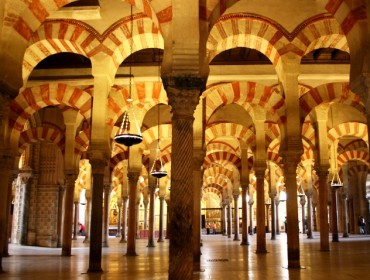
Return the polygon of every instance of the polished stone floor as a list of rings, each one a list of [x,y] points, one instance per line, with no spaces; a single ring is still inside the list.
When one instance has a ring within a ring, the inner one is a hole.
[[[319,247],[319,235],[315,233],[314,239],[309,240],[301,233],[300,238],[301,265],[305,267],[301,269],[287,269],[286,233],[280,233],[275,241],[270,240],[270,234],[266,235],[268,254],[256,254],[256,236],[249,236],[250,246],[239,246],[240,242],[220,235],[202,235],[203,242],[201,264],[202,271],[194,273],[194,279],[221,279],[225,280],[244,279],[307,279],[324,280],[332,278],[332,280],[353,279],[370,279],[370,235],[352,235],[348,238],[340,238],[340,242],[331,244],[331,252],[320,252]],[[88,266],[88,245],[82,243],[82,237],[73,242],[72,257],[60,257],[61,249],[54,249],[14,245],[10,244],[9,251],[11,256],[3,259],[3,268],[5,272],[0,275],[1,280],[6,279],[37,280],[50,279],[54,280],[61,279],[93,279],[131,279],[135,280],[150,279],[168,279],[168,239],[163,243],[157,243],[155,248],[147,248],[147,239],[137,239],[137,257],[125,257],[126,245],[118,242],[117,238],[111,237],[109,241],[110,247],[103,249],[102,273],[86,273]]]

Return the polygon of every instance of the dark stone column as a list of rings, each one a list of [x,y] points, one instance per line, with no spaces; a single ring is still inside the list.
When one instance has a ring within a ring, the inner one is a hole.
[[[164,196],[160,196],[159,199],[160,210],[159,221],[159,234],[157,242],[164,242],[164,200],[165,200]]]
[[[233,195],[234,201],[234,239],[232,240],[236,241],[240,241],[239,236],[239,209],[238,202],[239,194],[235,194]]]
[[[136,209],[137,205],[136,198],[136,192],[138,179],[140,174],[137,172],[129,171],[127,175],[128,176],[129,186],[129,195],[128,218],[128,222],[127,245],[127,251],[126,255],[129,256],[136,256],[136,230],[137,232],[136,225]]]
[[[256,253],[258,254],[263,253],[267,253],[266,246],[266,239],[265,234],[266,236],[265,221],[265,210],[264,187],[264,179],[266,166],[260,165],[262,166],[256,166],[254,167],[256,179],[257,181],[257,246]]]
[[[61,248],[62,246],[62,229],[63,205],[63,199],[65,191],[65,186],[66,185],[62,184],[59,186],[58,203],[58,222],[57,233],[58,237],[57,244],[57,248]]]
[[[253,206],[254,202],[252,197],[250,195],[248,204],[249,206],[250,218],[249,222],[250,222],[249,228],[250,226],[250,230],[249,234],[251,235],[254,235],[253,226]]]
[[[167,211],[166,228],[166,235],[165,239],[169,239],[170,237],[170,210],[171,212],[170,203],[170,199],[168,198],[165,199],[167,207]]]
[[[335,187],[331,187],[331,216],[332,234],[332,242],[339,242],[338,228],[337,207],[337,188]]]
[[[300,159],[301,152],[294,150],[284,151],[283,156],[284,170],[286,191],[286,195],[287,229],[288,261],[288,268],[300,268],[300,260],[299,237],[298,212],[297,195],[297,190],[296,169]]]
[[[91,203],[92,205],[91,198],[91,191],[89,188],[85,193],[86,201],[85,220],[85,237],[83,243],[89,243],[90,241],[90,237],[91,219]]]
[[[307,202],[307,237],[309,239],[313,239],[312,224],[312,191],[308,191],[306,192]]]
[[[307,233],[304,231],[306,231],[305,226],[305,205],[306,201],[305,199],[305,195],[299,195],[300,199],[301,209],[301,220],[302,228],[302,232],[303,234]]]
[[[324,166],[322,166],[317,168],[316,172],[319,178],[319,199],[320,213],[319,211],[320,219],[320,250],[323,251],[328,251],[330,250],[329,241],[329,236],[328,213],[327,207],[328,203],[328,182],[327,178],[328,174],[328,168]]]
[[[348,238],[349,237],[348,218],[348,206],[347,199],[348,193],[346,191],[342,194],[343,206],[343,224],[342,222],[343,228],[343,236],[344,238]]]
[[[102,239],[102,246],[105,247],[109,247],[108,241],[109,231],[109,203],[111,188],[111,184],[107,183],[105,183],[104,186],[104,193],[103,200],[104,198],[103,207],[103,220]]]
[[[122,200],[120,197],[117,201],[117,215],[118,213],[117,222],[118,220],[117,226],[117,230],[116,237],[119,238],[121,237],[121,214]]]
[[[127,196],[123,196],[122,199],[122,208],[121,221],[122,225],[121,232],[121,238],[120,243],[126,243],[127,241],[127,204],[128,198]]]
[[[221,216],[222,222],[221,220],[222,226],[221,224],[222,230],[222,234],[223,236],[227,236],[227,211],[226,209],[227,205],[225,201],[223,201],[221,206],[222,208]]]
[[[270,231],[270,221],[269,214],[269,210],[271,203],[267,202],[265,203],[266,209],[266,233],[269,233]]]
[[[11,235],[11,225],[12,223],[10,217],[11,217],[12,193],[12,189],[13,183],[17,176],[13,171],[9,178],[8,183],[8,196],[5,202],[7,207],[6,212],[7,229],[6,234],[2,255],[4,257],[9,257],[9,239]],[[30,191],[30,187],[31,187],[29,179],[31,172],[24,187],[24,207],[23,212],[24,214],[22,228],[21,242],[23,241],[25,245],[26,243],[27,232],[28,226],[29,209]]]
[[[279,214],[279,208],[280,200],[278,199],[277,198],[275,202],[276,204],[276,226],[277,224],[276,230],[276,234],[279,235],[280,235],[280,229]]]
[[[230,238],[231,238],[232,230],[232,204],[231,199],[232,201],[231,197],[230,200],[227,200],[227,237]]]
[[[148,186],[149,194],[149,204],[150,202],[149,209],[149,228],[148,243],[147,247],[155,247],[154,238],[154,228],[155,208],[155,191],[157,186],[155,185],[158,183],[158,179],[154,179],[151,185]]]
[[[271,203],[271,240],[276,240],[276,192],[272,192],[268,195],[270,195]]]
[[[317,231],[317,219],[316,215],[317,211],[316,210],[317,204],[316,202],[312,202],[312,213],[313,229],[315,231]]]
[[[72,240],[77,240],[78,230],[79,211],[79,202],[80,201],[76,200],[77,199],[76,197],[74,202],[73,201],[74,206],[74,210],[73,227],[73,231]]]
[[[77,178],[77,174],[73,173],[66,173],[65,176],[65,188],[64,209],[63,232],[62,245],[62,249],[61,256],[71,256],[72,239],[73,219],[73,212],[74,194],[75,182]]]
[[[105,166],[107,165],[107,161],[103,159],[91,158],[90,162],[92,169],[93,182],[92,189],[91,209],[90,232],[90,238],[89,265],[88,272],[101,272],[102,270],[101,266],[102,254],[102,242],[103,206],[103,198],[104,176]]]
[[[248,236],[248,223],[247,214],[248,216],[247,209],[247,200],[248,186],[242,186],[242,241],[240,245],[249,245]]]
[[[193,213],[194,209],[193,196],[193,134],[194,110],[199,101],[200,94],[205,86],[205,80],[197,76],[179,76],[171,75],[162,78],[173,112],[172,121],[172,147],[171,176],[171,191],[170,230],[176,234],[170,234],[169,263],[169,275],[168,279],[173,280],[188,279],[192,279],[193,269]]]

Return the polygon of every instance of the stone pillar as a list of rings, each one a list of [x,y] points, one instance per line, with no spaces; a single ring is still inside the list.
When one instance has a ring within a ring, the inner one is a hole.
[[[300,199],[301,211],[301,218],[302,230],[302,234],[305,234],[306,233],[305,222],[305,205],[306,201],[305,199],[305,195],[299,195]]]
[[[59,186],[58,203],[58,222],[57,233],[58,237],[57,242],[57,248],[61,248],[62,246],[62,226],[63,208],[63,199],[65,191],[65,187],[63,183]]]
[[[7,199],[9,197],[8,193],[9,189],[9,185],[13,179],[13,175],[14,157],[7,155],[2,154],[0,157],[0,178],[3,178],[0,181],[0,197],[5,198],[3,203],[0,203],[0,247],[2,252],[6,242],[8,242],[7,237],[8,224],[7,217],[8,202]],[[3,272],[2,265],[2,258],[3,256],[1,251],[0,256],[0,273]]]
[[[276,240],[276,192],[272,192],[269,194],[271,201],[271,240]]]
[[[223,236],[227,236],[227,212],[226,208],[227,204],[224,202],[223,201],[221,206],[222,208],[221,219],[223,220],[221,221],[222,225],[221,224],[222,230],[222,234]]]
[[[72,240],[77,240],[78,232],[79,213],[79,201],[75,199],[74,203],[73,201],[74,206],[73,225],[73,229]]]
[[[238,205],[239,193],[237,194],[233,194],[234,202],[234,241],[240,241],[239,234],[239,207]]]
[[[165,239],[169,239],[170,237],[170,224],[169,226],[170,220],[170,210],[171,212],[170,205],[170,200],[171,199],[167,198],[165,199],[167,207],[167,212],[166,229],[166,235]]]
[[[328,183],[327,179],[328,173],[328,169],[326,166],[322,166],[317,168],[316,172],[319,178],[319,202],[320,210],[319,214],[320,218],[320,250],[323,251],[328,251],[330,250],[329,243],[329,236],[328,213],[327,207],[328,199],[328,189],[327,191]]]
[[[127,204],[128,198],[127,196],[123,196],[122,199],[122,208],[121,221],[122,225],[121,232],[121,238],[120,243],[126,243],[127,241]]]
[[[17,177],[16,173],[12,173],[10,177],[9,176],[8,192],[8,196],[6,200],[4,201],[7,205],[6,214],[7,228],[5,240],[3,249],[2,254],[3,257],[9,257],[9,240],[11,235],[12,229],[12,225],[11,227],[12,222],[10,218],[11,216],[12,194],[12,190],[13,184],[14,184]],[[28,213],[29,209],[30,191],[30,185],[29,180],[27,180],[28,184],[25,185],[24,202],[24,211]],[[28,224],[28,215],[25,213],[26,215],[24,216],[25,220],[23,230],[24,228],[24,232],[22,234],[22,240],[23,244],[27,244],[26,243]],[[1,254],[1,250],[0,248],[0,252]],[[0,272],[1,274],[1,269]]]
[[[144,219],[143,230],[147,230],[148,228],[148,205],[150,208],[149,204],[149,200],[148,199],[144,199],[143,203],[144,207]],[[149,214],[149,219],[150,217],[150,212]],[[150,190],[149,191],[150,193]],[[150,221],[149,222],[150,224]],[[150,228],[150,225],[149,226]]]
[[[286,192],[287,199],[286,200],[287,226],[288,260],[288,268],[300,268],[299,234],[298,215],[297,192],[296,170],[299,162],[301,153],[297,150],[289,150],[282,153],[283,157],[284,169]],[[301,142],[301,139],[298,140]]]
[[[317,228],[317,212],[316,210],[317,204],[316,202],[312,202],[312,214],[313,226],[313,230],[315,231],[319,230]]]
[[[141,238],[140,233],[141,233],[140,230],[141,230],[139,222],[140,203],[140,199],[137,193],[137,198],[136,202],[135,213],[136,217],[135,218],[135,229],[136,239],[140,239]]]
[[[265,203],[266,209],[266,233],[269,233],[270,231],[270,221],[269,214],[269,210],[271,203],[267,202]]]
[[[63,232],[62,245],[62,249],[61,256],[71,256],[72,240],[73,212],[74,194],[75,182],[77,178],[77,174],[73,173],[65,173],[65,188],[64,209]]]
[[[91,214],[91,191],[92,190],[88,189],[85,192],[86,201],[85,218],[85,237],[83,243],[89,243],[90,241],[90,232]]]
[[[139,172],[129,171],[128,170],[128,175],[127,173],[129,184],[129,194],[128,217],[128,222],[127,245],[127,250],[126,255],[129,256],[136,256],[136,222],[137,224],[136,217],[136,205],[137,207],[136,198],[136,194],[137,184],[139,176]]]
[[[248,217],[247,206],[247,201],[248,187],[246,186],[242,186],[242,241],[240,245],[249,245],[248,236],[248,220],[247,215]]]
[[[164,196],[160,196],[159,199],[160,210],[159,221],[159,234],[157,242],[164,242],[164,200],[165,200]]]
[[[169,253],[169,279],[192,279],[193,269],[193,250],[194,246],[192,229],[194,212],[193,189],[193,125],[194,119],[193,115],[196,106],[199,102],[199,96],[205,85],[206,80],[194,75],[170,75],[163,78],[162,79],[166,89],[170,105],[173,111],[172,122],[172,150],[171,173],[171,195],[170,226],[171,232],[177,233],[169,235],[171,239]]]
[[[92,156],[92,152],[90,155],[90,162],[92,169],[93,184],[92,187],[91,211],[90,228],[90,236],[89,265],[88,272],[101,272],[102,270],[101,266],[102,252],[102,241],[103,207],[103,199],[104,177],[105,166],[107,165],[107,161],[105,159]]]
[[[305,192],[307,199],[307,238],[309,239],[313,239],[312,224],[312,191],[307,191]]]
[[[158,183],[158,179],[154,178],[154,179],[152,182],[150,179],[150,185],[148,186],[149,192],[149,200],[150,204],[149,209],[149,228],[148,243],[147,247],[155,247],[154,240],[154,229],[155,209],[155,191]]]
[[[343,228],[343,238],[347,238],[349,237],[348,218],[348,205],[347,200],[348,196],[347,192],[345,192],[342,194],[343,206],[343,224],[342,222]]]
[[[335,187],[331,187],[331,219],[332,237],[332,242],[339,242],[338,228],[338,224],[337,203],[337,188]]]
[[[109,214],[110,210],[109,205],[110,196],[111,188],[111,184],[109,183],[104,183],[104,187],[103,192],[104,192],[103,199],[104,199],[103,204],[103,218],[102,241],[102,246],[105,247],[109,247],[108,241],[109,231]]]
[[[279,214],[279,208],[280,200],[278,199],[277,198],[275,202],[276,204],[276,234],[279,235],[280,235],[280,229]]]
[[[249,206],[250,220],[249,219],[250,225],[249,224],[250,229],[250,235],[253,235],[254,234],[253,227],[253,207],[254,201],[252,197],[250,195],[249,203],[248,201]]]
[[[230,202],[228,199],[227,206],[227,237],[230,238],[231,238],[232,230],[232,203],[230,198]]]
[[[193,216],[193,271],[201,271],[200,265],[201,263],[201,206],[202,184],[202,179],[203,175],[202,168],[203,160],[204,162],[205,152],[201,149],[195,149],[193,153],[193,206],[194,204]]]
[[[117,208],[118,213],[117,213],[118,215],[117,222],[118,220],[117,225],[117,230],[116,237],[119,238],[121,237],[121,212],[122,204],[122,200],[120,197],[117,201],[117,206],[118,210]]]
[[[255,171],[255,174],[257,182],[257,246],[256,253],[258,254],[263,253],[267,253],[266,247],[265,226],[265,215],[264,182],[265,170],[266,168],[261,162],[259,167],[258,165],[254,167]]]

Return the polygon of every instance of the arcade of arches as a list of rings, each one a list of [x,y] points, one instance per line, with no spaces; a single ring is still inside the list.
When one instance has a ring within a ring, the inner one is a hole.
[[[248,245],[248,234],[256,234],[257,254],[266,253],[266,230],[273,237],[285,228],[284,218],[290,227],[287,233],[288,268],[300,267],[299,231],[306,232],[309,239],[314,231],[320,232],[320,250],[330,251],[330,236],[334,242],[341,236],[359,233],[358,216],[369,218],[370,189],[366,188],[369,160],[368,122],[370,115],[368,96],[370,92],[370,43],[369,22],[370,8],[367,1],[331,0],[247,0],[180,1],[176,0],[36,0],[32,1],[6,0],[0,4],[1,23],[0,36],[1,159],[0,206],[0,248],[6,256],[9,243],[62,248],[62,256],[71,256],[72,239],[78,236],[78,221],[86,225],[85,241],[89,244],[89,272],[101,271],[102,247],[108,245],[108,235],[114,234],[126,244],[126,255],[136,255],[135,238],[147,238],[149,247],[155,247],[154,242],[169,238],[169,279],[189,279],[201,260],[201,232],[205,232],[206,223],[216,223],[216,231]],[[114,142],[128,107],[131,114],[131,127],[139,126],[144,141],[129,148]],[[168,175],[158,180],[149,174],[157,155],[161,158]],[[343,183],[339,189],[331,186],[332,178],[338,176]]]

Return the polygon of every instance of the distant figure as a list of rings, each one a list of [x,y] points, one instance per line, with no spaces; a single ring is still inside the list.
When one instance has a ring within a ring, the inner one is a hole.
[[[365,227],[366,229],[366,223],[364,217],[360,215],[358,219],[358,225],[360,230],[360,234],[365,234],[366,232]]]
[[[216,222],[214,222],[213,225],[213,234],[216,234],[217,226]]]
[[[208,236],[210,233],[210,225],[208,221],[206,224],[206,230]]]
[[[79,223],[78,222],[79,228],[79,235],[84,236],[85,236],[85,226],[83,224]]]

